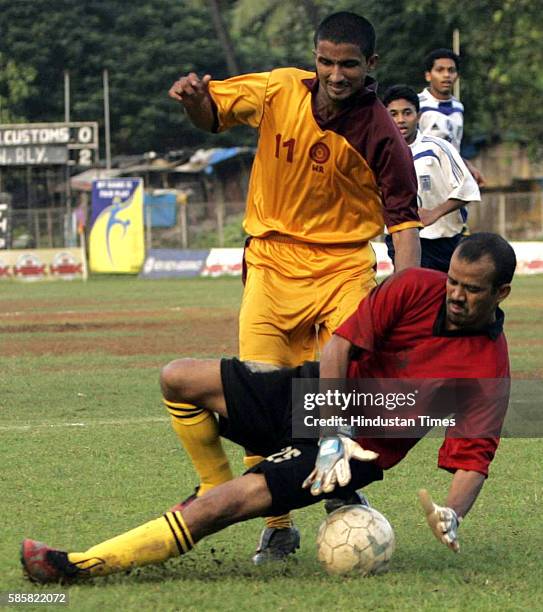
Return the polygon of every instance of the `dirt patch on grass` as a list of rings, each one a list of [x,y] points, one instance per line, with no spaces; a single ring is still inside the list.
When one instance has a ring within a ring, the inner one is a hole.
[[[162,328],[165,324],[158,322],[144,322],[140,321],[135,323],[121,321],[115,322],[87,322],[77,323],[69,322],[57,324],[51,323],[44,323],[12,325],[0,326],[0,334],[10,334],[33,333],[37,332],[42,333],[64,333],[101,330],[105,331],[112,330],[119,331],[124,330],[145,329]]]
[[[20,323],[0,327],[2,351],[3,356],[15,356],[24,354],[39,355],[53,354],[60,355],[95,352],[117,355],[149,355],[171,353],[186,356],[203,353],[212,354],[236,354],[238,342],[237,312],[222,313],[191,309],[191,311],[175,311],[168,317],[163,310],[156,313],[157,321],[141,320],[150,316],[151,311],[131,313],[127,311],[124,318],[120,312],[115,313],[116,318],[124,319],[119,321],[104,320],[103,313],[82,313],[70,316],[71,320],[63,323],[52,323],[49,317],[39,316],[40,322],[30,322],[28,317]],[[93,332],[92,338],[87,337],[88,332]]]
[[[543,373],[543,370],[520,370],[516,371],[511,371],[511,378],[517,380],[540,380]]]

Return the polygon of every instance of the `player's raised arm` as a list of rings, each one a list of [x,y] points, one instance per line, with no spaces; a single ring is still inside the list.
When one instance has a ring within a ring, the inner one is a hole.
[[[168,93],[169,97],[183,104],[184,108],[192,123],[197,127],[203,130],[213,132],[217,122],[215,106],[209,92],[209,84],[211,77],[208,73],[200,79],[196,73],[189,73],[188,75],[180,77],[170,88]]]

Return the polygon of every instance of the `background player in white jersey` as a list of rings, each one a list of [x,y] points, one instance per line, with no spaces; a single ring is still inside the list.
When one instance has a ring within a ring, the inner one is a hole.
[[[420,233],[421,245],[421,267],[431,268],[447,272],[452,254],[462,236],[463,220],[460,209],[471,202],[480,201],[480,193],[477,184],[455,148],[448,142],[440,138],[423,135],[417,128],[419,113],[419,98],[414,90],[404,85],[398,85],[391,88],[385,93],[383,101],[410,148],[413,156],[418,184],[419,216],[425,227]],[[390,256],[394,259],[394,249],[389,236],[386,238]]]
[[[420,109],[419,128],[423,135],[429,135],[441,138],[451,143],[459,153],[463,134],[464,116],[464,105],[453,96],[452,92],[459,75],[459,57],[452,50],[441,48],[431,51],[424,59],[425,78],[428,85],[419,95]],[[480,187],[484,184],[484,178],[479,170],[467,160],[463,160]]]

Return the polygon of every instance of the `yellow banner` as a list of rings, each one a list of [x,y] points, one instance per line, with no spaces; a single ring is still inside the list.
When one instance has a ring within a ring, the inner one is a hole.
[[[89,236],[89,263],[91,272],[108,273],[139,273],[145,259],[143,204],[143,180],[135,178],[93,180],[92,205],[94,221]]]

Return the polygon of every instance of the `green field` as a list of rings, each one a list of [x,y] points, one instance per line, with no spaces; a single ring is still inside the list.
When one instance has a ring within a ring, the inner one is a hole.
[[[226,356],[236,352],[240,283],[237,279],[158,281],[112,278],[68,283],[0,284],[0,463],[2,534],[0,541],[0,591],[50,591],[56,588],[33,586],[22,579],[18,558],[19,542],[29,536],[63,549],[80,550],[152,518],[188,494],[197,480],[172,431],[161,403],[157,381],[160,367],[175,356]],[[543,479],[541,475],[542,439],[503,440],[485,487],[473,511],[460,528],[462,551],[456,556],[434,540],[417,505],[416,490],[426,486],[438,500],[444,498],[451,476],[435,468],[439,439],[422,440],[406,460],[367,490],[371,503],[388,517],[395,529],[398,546],[388,574],[372,578],[329,578],[315,560],[315,535],[324,514],[321,504],[295,513],[302,535],[302,548],[289,563],[258,569],[249,562],[262,526],[259,520],[237,525],[200,543],[189,555],[162,565],[69,587],[70,607],[76,610],[325,610],[512,610],[543,609],[541,599]],[[516,278],[511,296],[504,304],[514,376],[543,377],[543,277]],[[228,450],[238,471],[242,469],[240,450],[229,444]]]

